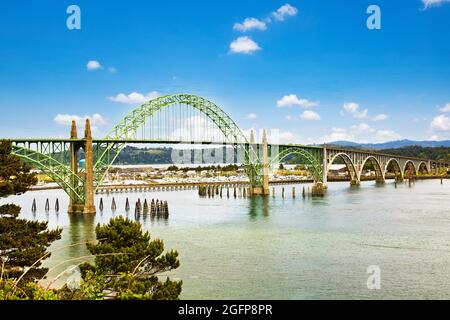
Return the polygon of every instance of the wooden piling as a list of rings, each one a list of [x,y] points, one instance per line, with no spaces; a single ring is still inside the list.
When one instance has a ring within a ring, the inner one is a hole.
[[[143,214],[146,215],[148,214],[148,208],[149,210],[148,206],[147,199],[144,200],[143,210]]]
[[[111,210],[114,212],[115,212],[117,208],[114,196],[112,200]]]

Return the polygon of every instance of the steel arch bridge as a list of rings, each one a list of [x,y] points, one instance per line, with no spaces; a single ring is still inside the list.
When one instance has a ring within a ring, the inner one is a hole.
[[[402,179],[406,176],[416,174],[420,171],[437,173],[445,168],[449,168],[449,164],[430,160],[381,154],[376,152],[323,146],[311,146],[288,144],[269,144],[266,139],[261,143],[255,143],[253,136],[248,140],[232,118],[214,103],[197,95],[185,94],[174,94],[153,99],[143,104],[129,113],[102,139],[93,139],[88,120],[85,129],[84,138],[78,138],[76,124],[72,124],[71,136],[67,139],[10,139],[13,143],[13,152],[24,160],[51,177],[71,198],[72,211],[95,212],[93,197],[96,188],[100,187],[109,169],[126,145],[139,143],[163,145],[176,144],[222,145],[226,154],[228,149],[233,150],[231,162],[243,164],[251,187],[256,190],[268,188],[268,174],[265,168],[272,167],[286,158],[294,155],[300,158],[307,166],[315,182],[326,185],[330,167],[338,158],[346,165],[352,184],[358,184],[361,180],[365,164],[370,163],[374,169],[378,182],[385,181],[389,171],[394,171],[395,179]],[[81,151],[85,154],[86,164],[85,168],[78,168],[78,158]],[[267,190],[263,190],[262,194],[267,194]],[[88,202],[89,208],[85,210]]]
[[[236,124],[222,109],[212,102],[202,97],[188,94],[176,94],[161,97],[148,101],[132,111],[121,120],[99,144],[97,148],[99,152],[98,156],[94,165],[94,171],[97,173],[95,182],[98,187],[103,181],[108,170],[121,152],[129,142],[133,142],[139,129],[145,128],[148,118],[155,118],[155,115],[170,107],[185,105],[190,106],[212,121],[213,125],[223,134],[221,144],[232,144],[236,150],[240,145],[248,146],[249,144],[245,136]],[[257,171],[258,167],[258,157],[255,153],[254,149],[246,147],[243,150],[245,157],[244,165],[248,176],[252,178],[252,184],[260,184]],[[185,137],[180,137],[179,142],[183,142],[195,143],[199,141],[188,140],[196,135],[191,132]],[[160,142],[168,142],[170,137],[163,137]],[[161,122],[160,118],[157,122]]]

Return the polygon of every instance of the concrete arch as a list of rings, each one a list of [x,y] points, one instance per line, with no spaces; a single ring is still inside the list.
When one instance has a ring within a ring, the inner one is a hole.
[[[426,173],[430,173],[430,168],[428,168],[428,166],[427,162],[423,161],[421,162],[420,162],[418,167],[417,170],[417,174],[421,172],[421,168],[425,168]]]
[[[351,181],[356,181],[358,178],[358,174],[355,165],[352,160],[346,153],[342,152],[343,153],[338,153],[332,157],[332,158],[328,164],[326,175],[328,176],[329,170],[329,166],[331,166],[337,158],[341,158],[344,162],[349,172]]]
[[[410,167],[413,168],[413,172],[414,170],[413,174],[416,175],[417,175],[418,170],[415,165],[413,161],[410,160],[406,161],[402,169],[402,171],[405,177],[406,171],[406,170],[410,165]]]
[[[372,163],[375,169],[376,177],[377,182],[384,182],[385,178],[384,173],[384,169],[383,171],[380,163],[376,157],[372,156],[367,156],[362,163],[358,173],[358,180],[361,181],[361,175],[365,164],[369,162]]]
[[[383,175],[384,175],[385,178],[387,173],[388,168],[391,163],[393,164],[395,174],[395,178],[398,180],[402,180],[404,176],[404,171],[402,171],[401,166],[398,160],[394,158],[391,158],[386,164]]]

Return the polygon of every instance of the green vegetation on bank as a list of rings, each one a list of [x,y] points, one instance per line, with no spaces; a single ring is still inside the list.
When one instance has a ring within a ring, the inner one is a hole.
[[[58,292],[61,299],[94,300],[104,299],[135,300],[177,300],[182,290],[182,281],[171,281],[168,276],[164,281],[161,280],[162,274],[173,270],[179,267],[178,255],[177,251],[170,251],[164,254],[164,243],[159,239],[151,240],[150,233],[142,231],[140,223],[132,221],[126,218],[119,217],[110,220],[108,224],[103,226],[97,225],[96,230],[97,244],[87,244],[88,249],[95,259],[93,264],[85,263],[80,266],[82,277],[79,288],[73,289],[66,285]]]
[[[160,240],[151,240],[149,232],[142,232],[140,223],[120,217],[113,219],[105,226],[98,225],[96,229],[97,242],[93,244],[88,243],[87,247],[94,258],[94,264],[83,263],[80,267],[80,281],[74,285],[65,285],[61,290],[54,290],[41,285],[49,269],[41,267],[43,261],[50,257],[49,246],[55,241],[61,238],[61,229],[49,230],[47,222],[30,221],[18,218],[21,208],[13,204],[0,205],[0,300],[13,300],[100,299],[137,299],[167,300],[178,299],[182,289],[182,281],[171,281],[165,274],[179,267],[178,254],[175,250],[164,253],[164,243]],[[36,176],[30,172],[31,167],[21,162],[20,158],[11,153],[11,143],[7,141],[0,141],[0,197],[25,193],[28,188],[36,183]]]

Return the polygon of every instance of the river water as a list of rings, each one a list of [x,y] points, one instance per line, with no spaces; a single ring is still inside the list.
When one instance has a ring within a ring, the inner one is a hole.
[[[134,219],[134,203],[140,198],[168,200],[170,215],[167,221],[140,217],[143,228],[150,231],[151,235],[164,241],[166,249],[176,249],[180,254],[181,267],[170,275],[183,281],[182,299],[407,299],[450,298],[450,181],[429,180],[418,181],[411,186],[405,183],[395,187],[392,181],[380,186],[372,182],[365,182],[359,187],[350,187],[348,183],[330,183],[327,195],[321,199],[301,198],[301,186],[297,185],[297,197],[293,200],[290,186],[284,186],[286,192],[285,199],[281,197],[281,186],[276,187],[276,198],[199,198],[196,191],[184,191],[96,195],[97,209],[101,196],[106,208],[94,216],[69,216],[65,211],[68,204],[67,196],[60,190],[38,191],[2,199],[0,203],[16,203],[23,207],[21,217],[48,221],[50,227],[63,227],[62,239],[52,245],[52,257],[46,261],[46,266],[52,267],[49,278],[54,278],[67,267],[80,262],[79,258],[89,254],[84,245],[66,246],[95,238],[95,224],[108,222],[111,217],[125,214],[125,197],[130,199],[131,209],[129,216]],[[378,266],[381,271],[381,290],[368,290],[367,283],[369,266]],[[36,198],[38,209],[35,215],[31,213],[32,198]],[[115,214],[110,209],[113,195],[118,208]],[[58,214],[53,208],[58,197],[61,209]],[[50,202],[50,210],[47,214],[44,209],[47,197]]]

